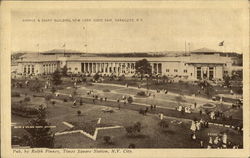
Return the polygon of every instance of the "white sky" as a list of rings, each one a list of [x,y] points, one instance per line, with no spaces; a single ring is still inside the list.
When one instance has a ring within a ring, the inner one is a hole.
[[[109,9],[59,10],[14,11],[12,11],[12,51],[38,51],[37,45],[39,42],[39,50],[42,51],[54,49],[62,49],[62,45],[66,43],[66,49],[86,51],[85,45],[87,40],[87,51],[90,52],[106,53],[111,52],[130,52],[175,51],[185,51],[185,43],[190,42],[190,50],[197,49],[204,47],[221,51],[235,51],[241,53],[244,49],[242,44],[243,36],[243,12],[239,9],[181,9],[176,8],[174,9]],[[40,18],[51,19],[76,18],[83,19],[88,18],[92,19],[97,18],[139,18],[144,20],[140,22],[62,22],[23,22],[23,19],[36,19]],[[217,46],[220,41],[225,41],[225,48]],[[86,26],[87,32],[82,28]]]

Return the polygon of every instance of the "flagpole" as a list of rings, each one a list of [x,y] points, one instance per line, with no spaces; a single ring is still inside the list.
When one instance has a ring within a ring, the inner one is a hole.
[[[39,49],[39,44],[37,44],[37,48],[38,56],[40,56]]]
[[[190,41],[188,44],[188,51],[190,54]]]
[[[185,42],[185,55],[186,53],[186,40]]]
[[[88,50],[87,49],[87,45],[88,47],[87,42],[87,30],[85,26],[83,27],[85,38],[83,39],[84,43],[85,52],[86,54]]]
[[[65,42],[63,46],[64,50],[64,58],[65,56],[65,49],[66,45]]]

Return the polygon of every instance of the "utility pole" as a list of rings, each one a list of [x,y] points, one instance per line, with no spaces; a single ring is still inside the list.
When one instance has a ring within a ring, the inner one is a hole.
[[[88,47],[87,40],[87,29],[84,25],[83,29],[84,31],[84,40],[83,38],[84,42],[85,52],[86,54],[88,52],[88,48],[86,47]]]

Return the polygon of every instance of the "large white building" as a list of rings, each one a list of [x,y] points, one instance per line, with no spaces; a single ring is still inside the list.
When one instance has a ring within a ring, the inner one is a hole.
[[[143,59],[147,59],[150,63],[152,68],[152,73],[157,74],[169,76],[180,76],[190,80],[205,79],[213,80],[214,79],[223,79],[223,75],[226,73],[230,75],[232,70],[232,61],[229,57],[221,55],[221,52],[219,52],[205,48],[203,48],[191,52],[189,56],[163,57],[97,57],[90,57],[82,56],[74,54],[65,56],[61,54],[54,55],[44,54],[36,55],[32,57],[23,58],[17,61],[18,64],[17,73],[24,75],[28,75],[31,74],[35,75],[44,74],[51,74],[57,69],[63,68],[66,65],[69,73],[78,74],[93,74],[97,73],[109,75],[112,74],[118,75],[133,76],[135,73],[135,65],[136,61]]]

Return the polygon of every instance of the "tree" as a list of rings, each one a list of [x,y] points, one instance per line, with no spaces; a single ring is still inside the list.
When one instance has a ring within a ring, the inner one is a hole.
[[[167,83],[165,82],[168,81],[169,78],[165,75],[163,75],[162,78],[163,83]]]
[[[79,116],[81,115],[81,111],[79,109],[77,112],[78,117]]]
[[[109,136],[104,136],[103,139],[106,144],[111,144],[112,140],[111,142],[111,137]]]
[[[129,96],[127,99],[127,100],[130,105],[133,101],[133,97]]]
[[[148,59],[144,59],[140,60],[135,63],[135,67],[136,73],[140,74],[141,78],[141,80],[142,80],[145,74],[151,75],[152,73],[152,69],[150,63],[146,60]]]
[[[98,80],[100,77],[99,73],[96,73],[93,77],[94,80],[97,81],[98,81]]]
[[[230,77],[227,75],[225,75],[224,78],[224,85],[228,87],[230,87]]]
[[[125,127],[125,129],[128,135],[131,136],[135,136],[139,134],[141,132],[142,126],[140,122],[136,122],[134,125]]]
[[[61,73],[57,70],[53,73],[52,78],[52,83],[55,85],[60,85],[62,82],[61,77],[62,77]]]
[[[62,74],[63,76],[67,76],[67,66],[65,65],[62,69]]]
[[[35,82],[30,85],[30,90],[35,92],[39,92],[42,88],[43,87],[41,83],[39,82]]]
[[[40,106],[38,110],[39,112],[38,118],[32,120],[28,122],[28,126],[33,127],[35,128],[25,128],[25,129],[29,134],[29,143],[28,143],[31,147],[40,148],[53,148],[54,146],[54,136],[50,129],[50,128],[47,127],[51,125],[46,121],[46,110],[44,107]]]
[[[53,88],[52,86],[51,91],[53,94],[56,92],[56,88],[54,87]]]

